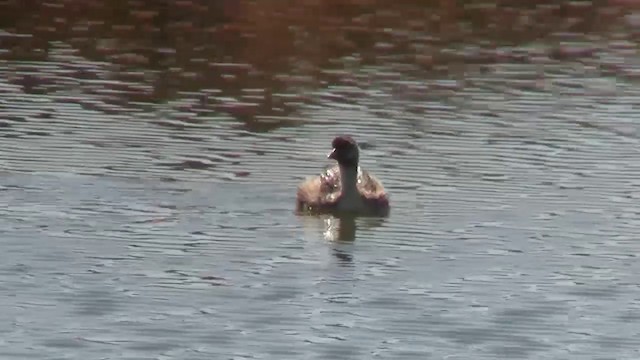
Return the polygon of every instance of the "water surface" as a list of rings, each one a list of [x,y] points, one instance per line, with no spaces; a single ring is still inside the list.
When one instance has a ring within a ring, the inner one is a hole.
[[[0,204],[0,307],[1,358],[112,359],[418,359],[637,358],[640,347],[638,261],[640,179],[637,68],[637,16],[634,9],[576,4],[500,7],[481,5],[446,9],[450,22],[422,24],[414,11],[431,11],[415,4],[372,8],[356,3],[339,11],[326,10],[315,24],[303,21],[308,6],[266,10],[294,29],[287,38],[278,22],[239,21],[266,9],[230,8],[208,28],[206,22],[166,19],[166,30],[150,40],[128,29],[135,21],[95,12],[68,12],[50,4],[12,19],[2,17],[3,42],[13,44],[0,60]],[[322,169],[332,136],[343,133],[353,134],[361,144],[363,165],[379,177],[391,193],[392,213],[388,219],[344,219],[294,216],[295,184]],[[483,31],[481,12],[493,13],[496,26]],[[166,10],[131,11],[141,20]],[[500,25],[516,13],[518,21],[504,28]],[[280,39],[266,48],[262,36]],[[325,43],[324,52],[303,45]],[[531,25],[523,14],[541,22]]]

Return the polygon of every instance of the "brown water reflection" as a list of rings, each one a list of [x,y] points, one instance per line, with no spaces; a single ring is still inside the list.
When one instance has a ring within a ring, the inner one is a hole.
[[[577,48],[556,34],[598,33],[625,22],[629,7],[612,7],[605,2],[547,1],[425,1],[379,2],[371,0],[239,1],[75,1],[47,2],[15,0],[0,2],[1,58],[7,60],[55,62],[56,69],[36,69],[15,63],[10,80],[28,93],[49,94],[72,88],[125,108],[139,102],[162,102],[187,96],[197,101],[185,109],[198,113],[223,112],[243,121],[249,131],[265,131],[284,126],[295,126],[298,122],[287,120],[303,104],[324,101],[312,95],[315,90],[338,85],[367,86],[368,81],[352,69],[372,66],[395,77],[461,76],[465,73],[482,71],[481,65],[497,63],[543,63],[557,59],[577,59],[607,67],[597,56],[598,44]],[[97,72],[92,62],[106,62],[111,65]],[[527,49],[520,46],[541,41],[546,45]],[[613,74],[625,76],[626,70],[612,67]]]

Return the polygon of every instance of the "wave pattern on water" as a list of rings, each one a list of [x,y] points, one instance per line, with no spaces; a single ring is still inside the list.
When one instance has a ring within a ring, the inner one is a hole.
[[[638,272],[640,175],[638,110],[634,106],[640,94],[632,80],[615,78],[582,62],[543,56],[540,63],[494,63],[440,80],[410,76],[393,66],[365,65],[354,71],[352,82],[314,90],[295,116],[266,118],[262,132],[228,115],[201,108],[201,94],[190,93],[162,103],[114,104],[104,93],[76,92],[78,83],[83,89],[106,88],[108,64],[89,63],[99,79],[84,80],[62,70],[70,64],[54,61],[30,63],[10,60],[0,62],[0,200],[1,292],[0,339],[2,358],[115,356],[121,358],[292,358],[434,358],[483,359],[609,357],[619,359],[636,359],[640,345]],[[380,177],[392,195],[392,213],[390,219],[358,219],[350,223],[328,218],[296,218],[292,213],[295,183],[324,167],[330,139],[337,133],[354,133],[363,148],[363,165]],[[29,92],[10,77],[17,71],[54,79],[45,93]],[[598,47],[604,61],[620,62],[616,44]]]

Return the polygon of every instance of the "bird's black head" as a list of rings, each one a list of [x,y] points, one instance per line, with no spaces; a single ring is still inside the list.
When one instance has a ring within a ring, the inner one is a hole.
[[[328,156],[328,158],[336,160],[340,165],[345,166],[350,166],[357,167],[359,159],[359,150],[358,146],[356,142],[352,137],[348,136],[338,136],[333,139],[332,144],[333,149]]]

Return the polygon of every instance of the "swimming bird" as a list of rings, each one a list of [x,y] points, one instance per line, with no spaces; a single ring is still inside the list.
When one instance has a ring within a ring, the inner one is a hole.
[[[378,215],[383,216],[388,215],[390,207],[388,197],[382,184],[376,177],[359,167],[359,148],[356,142],[351,136],[336,136],[332,142],[332,150],[327,157],[336,161],[337,165],[328,168],[321,175],[309,178],[298,185],[296,207],[298,213],[346,213],[360,215]]]

